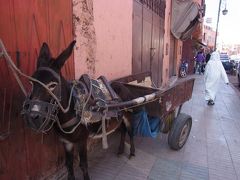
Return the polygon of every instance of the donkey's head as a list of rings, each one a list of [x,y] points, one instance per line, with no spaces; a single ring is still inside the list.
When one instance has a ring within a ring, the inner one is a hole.
[[[58,57],[54,58],[51,55],[50,49],[46,43],[43,44],[40,50],[39,56],[37,62],[37,68],[35,72],[34,72],[30,81],[32,85],[32,90],[29,94],[24,103],[23,109],[23,113],[27,122],[28,126],[35,130],[43,132],[49,130],[57,119],[58,108],[58,104],[56,103],[56,99],[60,101],[62,93],[62,82],[61,69],[68,58],[71,54],[76,41],[73,41]]]

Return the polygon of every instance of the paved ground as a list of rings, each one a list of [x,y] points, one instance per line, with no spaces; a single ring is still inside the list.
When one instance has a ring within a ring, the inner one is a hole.
[[[128,154],[128,145],[126,145],[126,153],[120,157],[116,157],[117,146],[119,142],[119,135],[117,134],[110,138],[110,148],[106,150],[99,149],[89,155],[89,171],[92,180],[145,180],[143,179],[157,180],[240,180],[240,93],[231,85],[228,86],[223,84],[217,96],[216,104],[211,107],[207,106],[204,100],[204,87],[202,75],[196,75],[196,80],[192,99],[185,104],[182,111],[193,116],[193,125],[191,133],[185,146],[179,151],[170,150],[167,144],[167,135],[161,134],[156,139],[144,138],[135,138],[136,150],[136,157],[130,160],[127,158]],[[81,179],[81,171],[78,167],[76,170],[77,175],[77,179]]]
[[[240,91],[239,83],[237,77],[238,76],[228,75],[229,80],[234,87],[235,87]]]

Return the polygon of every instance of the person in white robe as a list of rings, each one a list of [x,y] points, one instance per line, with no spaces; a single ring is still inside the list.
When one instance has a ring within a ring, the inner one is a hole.
[[[219,85],[221,80],[222,80],[227,84],[229,84],[229,81],[225,70],[223,66],[221,60],[220,62],[220,57],[219,53],[215,51],[215,52],[212,53],[210,59],[207,64],[205,70],[204,76],[205,84],[205,100],[208,101],[208,105],[214,105],[214,100],[215,102],[216,95],[219,89]]]

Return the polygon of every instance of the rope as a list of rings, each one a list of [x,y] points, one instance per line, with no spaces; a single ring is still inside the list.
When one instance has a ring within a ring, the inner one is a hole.
[[[61,131],[66,134],[70,134],[74,132],[82,122],[83,123],[86,125],[88,124],[86,123],[88,122],[84,121],[83,117],[84,119],[84,114],[85,108],[88,103],[89,100],[91,96],[92,90],[92,82],[90,78],[89,77],[90,81],[90,87],[88,95],[88,97],[83,105],[82,111],[81,114],[81,118],[79,122],[75,125],[76,126],[71,129],[73,130],[67,131],[62,128],[60,123],[58,119],[57,122],[57,123]]]
[[[0,57],[3,55],[7,61],[8,66],[12,71],[14,76],[17,81],[17,82],[19,85],[24,95],[27,96],[27,94],[26,90],[23,85],[15,70],[14,71],[13,67],[17,68],[13,62],[12,62],[11,58],[8,54],[3,43],[1,39],[0,40],[0,47],[2,48],[2,52],[0,53]]]
[[[121,125],[122,121],[122,120],[123,119],[119,120],[119,123],[114,127],[116,128],[114,128],[108,132],[107,131],[106,136],[110,135],[112,133]],[[91,135],[89,136],[93,139],[97,139],[102,138],[103,134],[101,133],[102,134],[99,134],[95,135],[97,134]]]
[[[107,137],[106,130],[106,123],[105,125],[106,119],[106,115],[107,109],[105,109],[103,113],[104,113],[102,117],[102,145],[103,149],[107,149],[108,147]]]

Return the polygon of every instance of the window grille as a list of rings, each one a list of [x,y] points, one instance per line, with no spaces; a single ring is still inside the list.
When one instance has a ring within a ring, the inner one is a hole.
[[[143,4],[143,6],[144,6],[156,13],[158,15],[162,17],[164,17],[165,11],[165,0],[138,0],[139,2]]]

